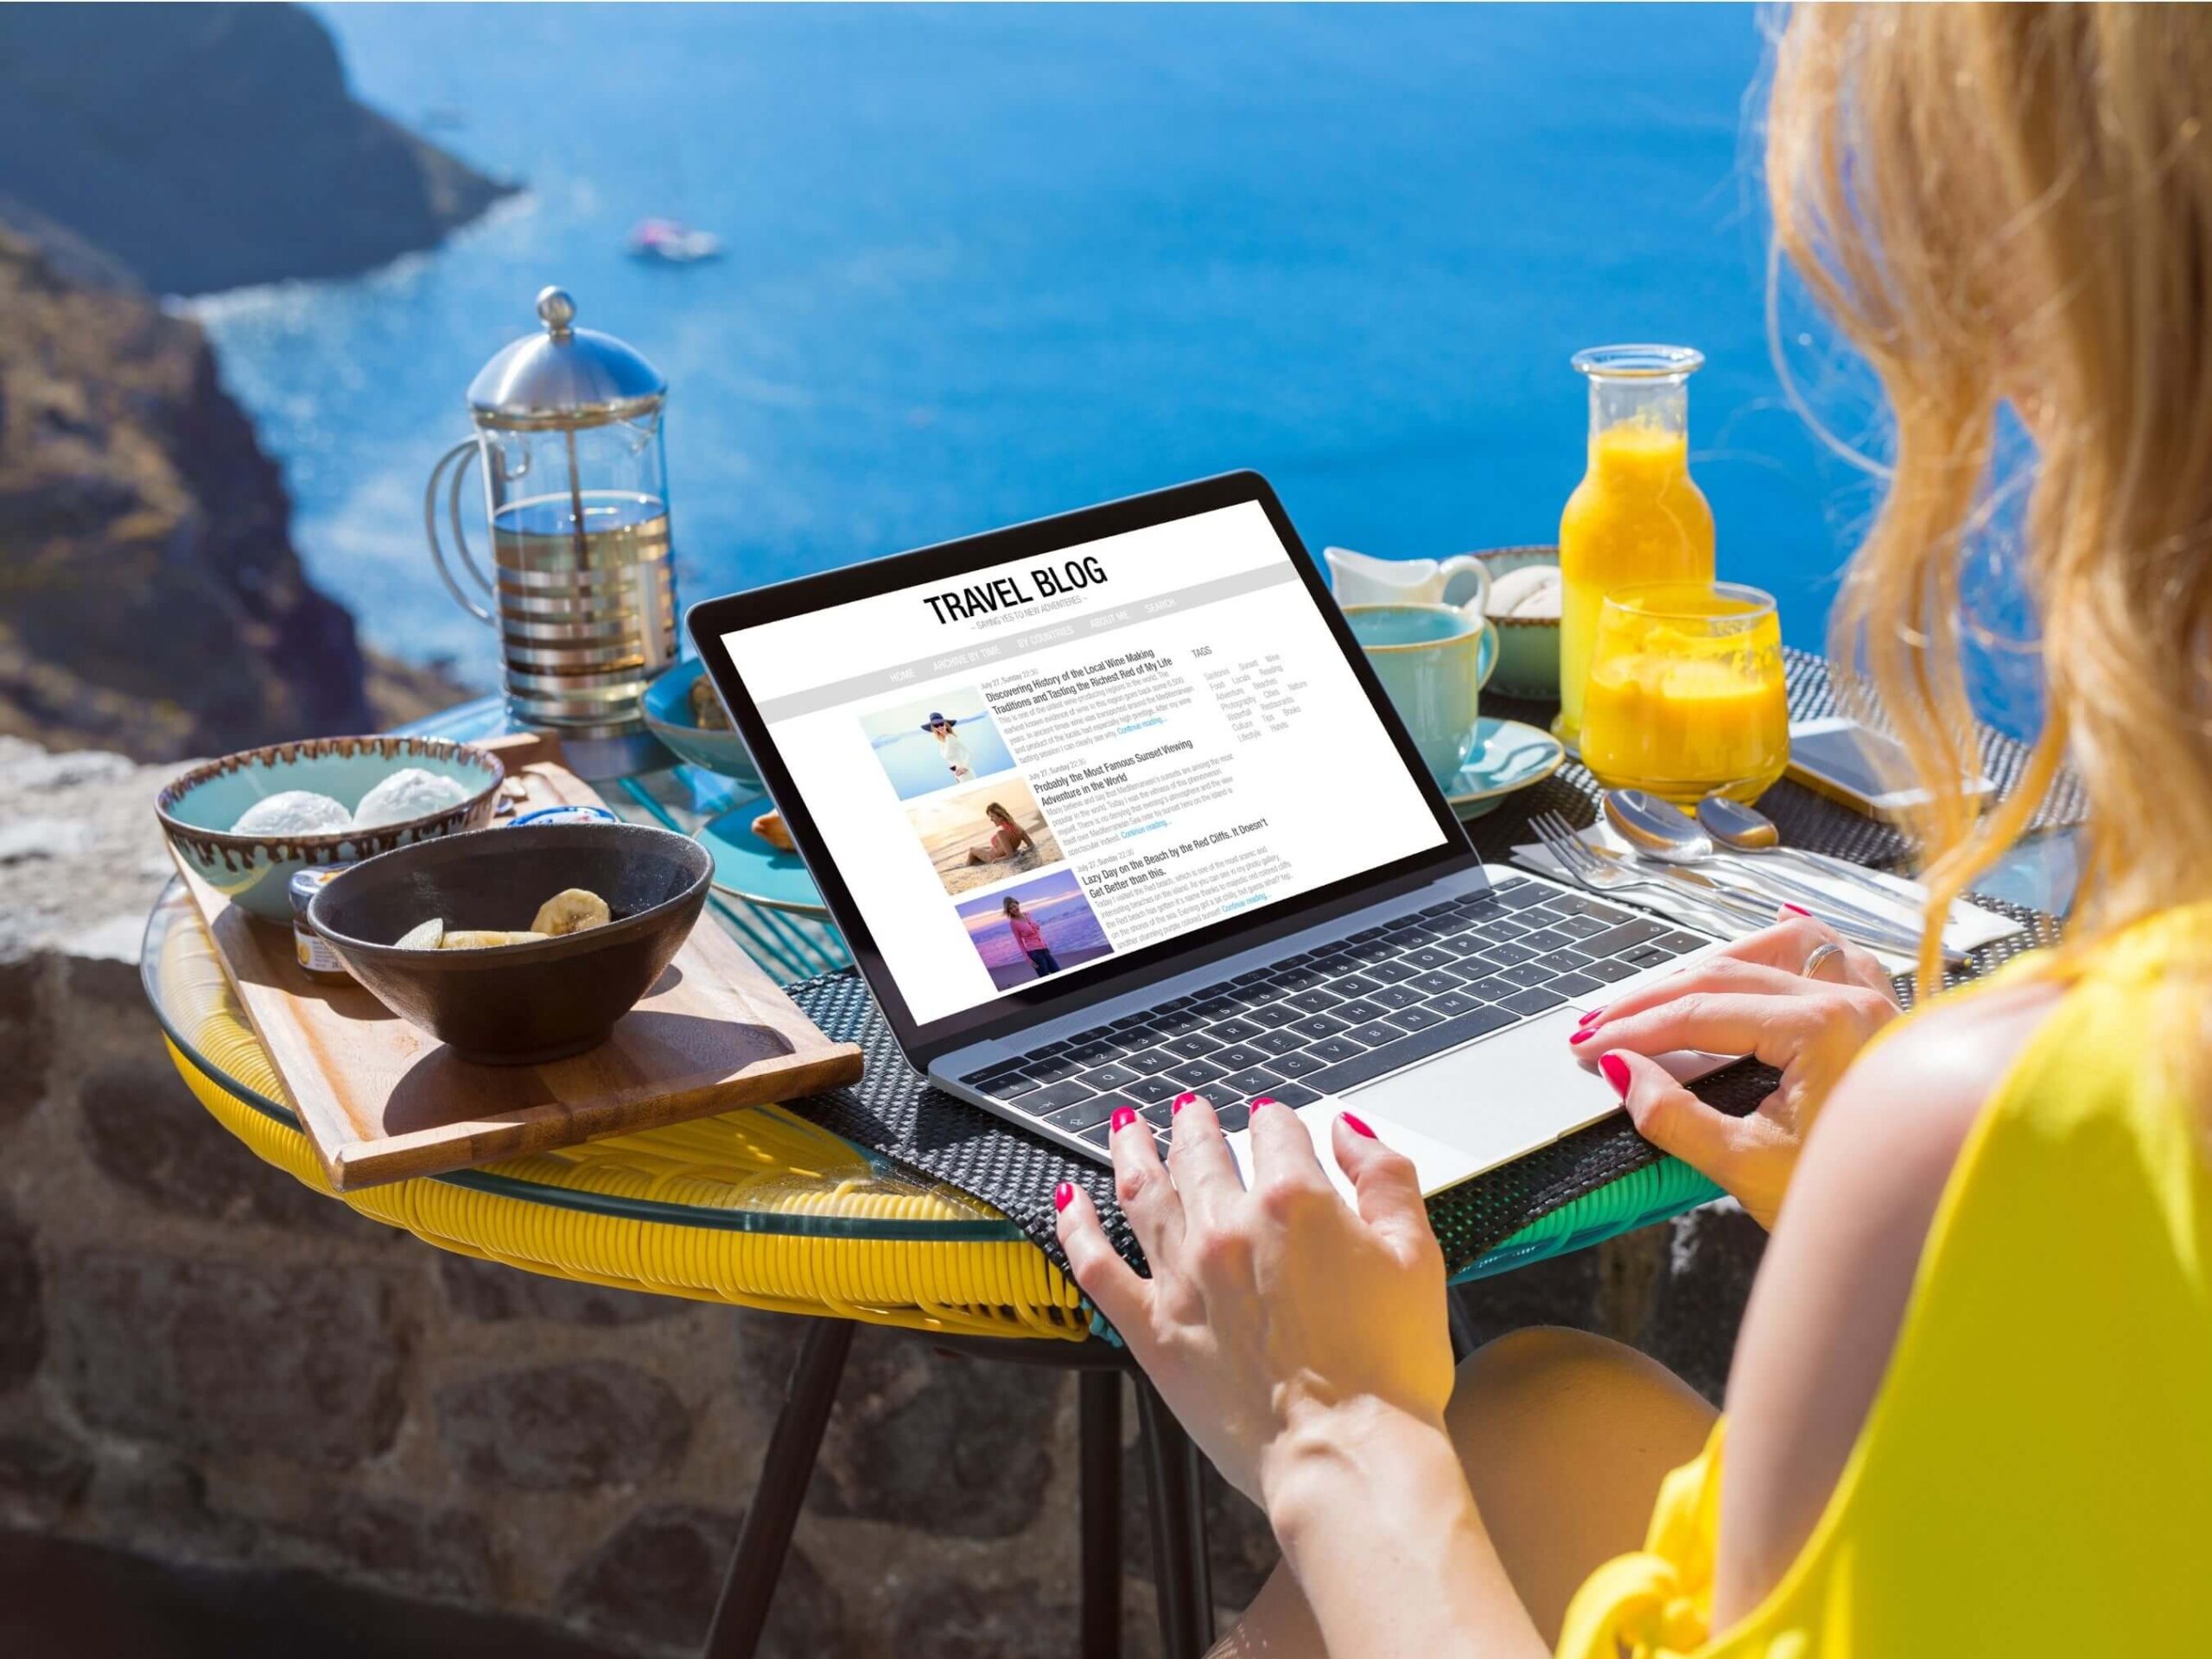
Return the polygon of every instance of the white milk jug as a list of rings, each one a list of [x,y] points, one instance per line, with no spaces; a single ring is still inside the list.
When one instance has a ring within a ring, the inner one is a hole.
[[[1489,570],[1479,559],[1466,554],[1442,559],[1386,560],[1333,546],[1324,549],[1335,598],[1340,605],[1397,604],[1445,604],[1458,607],[1477,623],[1485,616],[1491,586]]]

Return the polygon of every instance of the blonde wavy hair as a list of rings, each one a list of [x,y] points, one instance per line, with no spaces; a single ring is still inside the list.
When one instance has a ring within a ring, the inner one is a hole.
[[[2164,907],[2212,895],[2212,141],[2202,113],[2212,93],[2212,11],[2196,6],[2120,4],[1796,5],[1781,31],[1769,105],[1766,175],[1779,247],[1880,378],[1894,414],[1894,456],[1879,517],[1849,566],[1833,618],[1832,656],[1846,696],[1885,714],[1932,802],[1913,827],[1928,861],[1931,918],[2020,835],[2062,761],[2070,760],[2089,801],[2087,868],[2074,939],[2090,942]],[[1961,655],[1961,563],[1989,500],[1999,405],[2011,403],[2037,449],[2024,524],[2023,570],[2040,613],[2048,717],[2021,789],[1984,817],[1961,787],[1976,761]],[[1933,925],[1920,963],[1923,987],[1937,982]]]

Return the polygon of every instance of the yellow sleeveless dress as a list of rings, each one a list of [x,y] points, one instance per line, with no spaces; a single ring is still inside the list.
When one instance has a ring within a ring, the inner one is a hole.
[[[1644,1549],[1599,1568],[1570,1604],[1557,1650],[1560,1659],[1862,1659],[2212,1655],[2212,1100],[2187,1100],[2160,1064],[2160,1034],[2202,1045],[2212,1033],[2212,905],[2149,918],[2082,959],[2069,988],[1984,1108],[1937,1207],[1889,1369],[1827,1508],[1793,1565],[1762,1605],[1726,1630],[1708,1635],[1725,1420],[1701,1455],[1663,1482]]]

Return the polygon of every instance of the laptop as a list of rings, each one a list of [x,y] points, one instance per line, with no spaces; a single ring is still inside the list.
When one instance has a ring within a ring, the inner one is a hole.
[[[714,683],[905,1057],[939,1087],[1082,1156],[1108,1163],[1111,1114],[1130,1105],[1166,1146],[1175,1096],[1193,1090],[1211,1101],[1249,1179],[1249,1103],[1267,1096],[1291,1109],[1320,1142],[1344,1106],[1414,1160],[1428,1193],[1525,1154],[1620,1109],[1611,1087],[1573,1059],[1567,1039],[1582,1013],[1717,948],[1713,938],[1531,874],[1484,864],[1417,753],[1270,486],[1249,472],[1218,477],[696,605],[686,621]],[[1727,1063],[1721,1056],[1669,1057],[1684,1080]]]

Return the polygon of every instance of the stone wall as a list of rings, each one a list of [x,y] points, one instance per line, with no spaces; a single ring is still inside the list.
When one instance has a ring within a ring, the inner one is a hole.
[[[95,1541],[168,1561],[218,1567],[296,1567],[397,1592],[558,1623],[626,1654],[689,1652],[703,1630],[803,1325],[795,1319],[578,1287],[445,1254],[359,1217],[253,1159],[205,1113],[177,1079],[139,993],[137,926],[167,871],[147,804],[162,773],[106,755],[55,756],[0,740],[0,1524]],[[1046,1652],[1072,1637],[1077,1490],[1073,1384],[1062,1375],[940,1356],[915,1337],[865,1330],[858,1340],[770,1626],[769,1652],[985,1656]],[[1755,1227],[1721,1208],[1462,1292],[1462,1311],[1484,1336],[1531,1322],[1567,1322],[1637,1341],[1716,1394],[1759,1241]],[[1273,1563],[1274,1548],[1255,1512],[1217,1485],[1211,1494],[1217,1599],[1240,1605]],[[1128,1650],[1154,1649],[1140,1463],[1125,1460]]]

